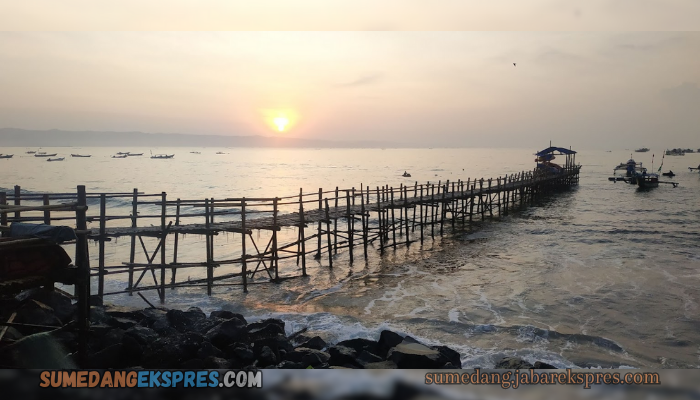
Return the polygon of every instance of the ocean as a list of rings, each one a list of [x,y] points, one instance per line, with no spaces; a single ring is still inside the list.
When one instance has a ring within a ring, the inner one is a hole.
[[[649,168],[658,169],[662,152],[634,153],[630,150],[580,151],[575,158],[582,166],[579,187],[539,199],[533,206],[464,231],[448,232],[445,236],[386,251],[382,257],[373,249],[367,262],[356,249],[354,264],[350,266],[346,249],[335,256],[332,270],[322,257],[319,263],[308,257],[309,277],[253,286],[246,295],[240,286],[219,287],[210,298],[203,287],[168,290],[165,306],[176,308],[199,307],[206,311],[224,307],[255,319],[273,316],[286,320],[289,333],[305,327],[331,342],[358,337],[377,338],[381,330],[390,329],[408,334],[428,343],[448,345],[461,353],[464,368],[491,367],[504,356],[518,355],[529,361],[542,360],[558,367],[605,368],[697,368],[700,364],[700,203],[700,174],[687,170],[700,164],[700,153],[664,158],[663,171],[674,170],[679,187],[664,185],[646,192],[621,182],[607,181],[614,167],[632,157]],[[168,199],[288,196],[325,190],[419,183],[496,177],[533,168],[536,149],[304,149],[196,148],[43,148],[66,160],[52,163],[24,152],[37,149],[3,148],[2,153],[16,155],[11,159],[0,159],[0,190],[10,193],[17,184],[27,193],[72,192],[77,185],[86,185],[88,193],[141,191],[148,193],[167,192]],[[180,260],[203,260],[203,237],[188,235],[181,239]],[[128,261],[128,237],[107,243],[109,266]],[[147,306],[138,296],[112,295],[105,301],[137,307]],[[131,206],[129,198],[109,201],[107,210],[127,216]],[[216,238],[216,255],[226,257],[233,235]],[[125,276],[109,276],[106,291],[123,290]],[[144,152],[143,157],[110,158],[116,151]],[[176,155],[170,160],[150,160],[150,152]],[[296,274],[295,265],[281,265],[281,272]],[[71,158],[70,153],[93,154],[91,158]],[[158,302],[156,292],[145,292],[150,301]],[[96,244],[89,249],[95,266]],[[293,235],[293,230],[282,230],[281,235]],[[400,176],[406,170],[412,178]]]

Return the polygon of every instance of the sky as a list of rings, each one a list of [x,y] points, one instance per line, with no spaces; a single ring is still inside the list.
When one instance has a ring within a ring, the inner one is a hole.
[[[295,9],[277,7],[255,31],[222,31],[232,3],[208,2],[221,6],[219,19],[193,9],[195,2],[177,1],[144,31],[107,30],[128,27],[123,13],[113,12],[102,16],[86,2],[74,1],[89,18],[77,22],[54,2],[28,1],[12,5],[11,13],[24,16],[26,30],[0,11],[0,21],[11,30],[0,32],[0,127],[39,129],[89,130],[235,135],[272,135],[331,140],[381,140],[432,147],[532,147],[532,141],[588,148],[671,147],[700,148],[700,31],[669,31],[663,26],[671,21],[691,29],[691,18],[670,14],[669,10],[699,11],[697,2],[669,1],[635,0],[635,10],[627,0],[582,2],[532,1],[539,6],[522,10],[526,15],[540,11],[540,30],[497,31],[514,11],[499,14],[486,5],[481,14],[493,16],[489,30],[459,31],[449,13],[468,3],[446,0],[443,7],[419,19],[420,0],[404,0],[401,18],[368,19],[368,2],[341,3],[348,15],[334,20],[337,31],[323,30],[325,13],[331,12],[318,1],[302,0]],[[180,25],[166,18],[178,7],[195,15]],[[617,25],[632,29],[646,25],[647,31],[608,30],[615,13],[627,15]],[[575,31],[575,22],[596,11],[602,16]],[[308,21],[309,31],[264,30],[288,26],[292,30],[299,21]],[[241,14],[251,18],[263,13],[253,5]],[[562,20],[574,28],[553,32]],[[387,0],[380,9],[401,6],[395,1]],[[27,8],[42,4],[43,16]],[[376,30],[351,31],[353,24]],[[191,31],[201,25],[210,27],[210,31]],[[283,133],[279,131],[279,118],[286,120]],[[129,23],[139,30],[139,17]],[[93,31],[99,20],[105,30]],[[153,10],[143,6],[139,16]],[[443,24],[445,30],[430,30]]]

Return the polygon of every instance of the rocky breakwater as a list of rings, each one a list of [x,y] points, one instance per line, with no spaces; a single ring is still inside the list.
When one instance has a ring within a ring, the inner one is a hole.
[[[52,331],[29,326],[8,328],[0,348],[0,368],[134,368],[157,369],[246,369],[251,368],[308,369],[342,368],[363,369],[434,369],[461,368],[460,353],[445,346],[428,346],[411,337],[387,330],[381,332],[377,340],[357,338],[343,341],[330,345],[318,336],[306,336],[304,331],[287,334],[284,321],[272,318],[249,323],[243,315],[227,311],[213,311],[207,316],[200,308],[192,307],[185,311],[159,308],[131,309],[110,305],[103,305],[97,296],[91,299],[91,326],[86,360],[82,365],[77,362],[78,337],[72,326],[76,306],[69,299],[58,292],[33,289],[3,302],[3,315],[10,309],[14,310],[16,322],[55,327]],[[518,359],[505,359],[497,368],[529,368],[534,366],[518,363]]]

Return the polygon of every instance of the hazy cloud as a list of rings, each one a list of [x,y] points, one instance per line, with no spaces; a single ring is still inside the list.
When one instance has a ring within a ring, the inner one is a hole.
[[[379,73],[373,73],[371,74],[367,74],[353,81],[345,83],[338,84],[337,86],[342,87],[352,87],[372,85],[380,82],[383,78],[383,74]]]

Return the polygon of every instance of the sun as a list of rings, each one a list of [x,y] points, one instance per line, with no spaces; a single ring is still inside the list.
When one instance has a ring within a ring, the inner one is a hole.
[[[284,132],[285,128],[289,123],[289,119],[285,117],[278,117],[273,120],[273,121],[275,125],[276,125],[279,132]]]

